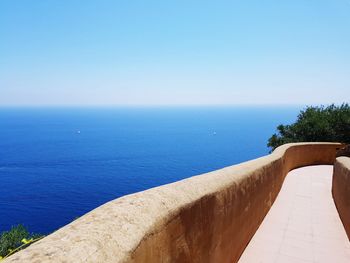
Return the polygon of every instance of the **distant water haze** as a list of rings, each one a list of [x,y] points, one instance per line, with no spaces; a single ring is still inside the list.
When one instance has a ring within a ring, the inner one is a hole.
[[[21,223],[27,226],[31,231],[48,233],[68,223],[87,212],[112,199],[152,187],[168,183],[262,156],[268,153],[267,140],[278,124],[293,122],[300,109],[296,107],[193,107],[175,108],[113,108],[108,109],[86,108],[1,108],[0,113],[0,175],[1,181],[0,198],[0,231],[9,229],[11,225]]]

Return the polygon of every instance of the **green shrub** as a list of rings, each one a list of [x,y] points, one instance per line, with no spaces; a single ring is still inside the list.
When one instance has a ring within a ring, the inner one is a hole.
[[[270,137],[267,145],[273,150],[282,144],[296,142],[335,142],[350,143],[350,108],[349,104],[345,103],[337,107],[335,104],[325,107],[325,106],[308,107],[300,112],[295,123],[288,125],[279,125],[277,128],[277,132]]]
[[[11,254],[24,248],[43,237],[42,235],[38,234],[30,234],[27,230],[23,225],[16,225],[18,226],[13,226],[9,231],[5,231],[1,233],[0,240],[0,260],[5,257],[10,255]]]

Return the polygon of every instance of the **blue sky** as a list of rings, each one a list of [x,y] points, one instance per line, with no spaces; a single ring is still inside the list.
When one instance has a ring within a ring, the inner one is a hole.
[[[44,1],[2,0],[0,4],[0,105],[203,105],[278,104],[321,104],[350,102],[350,0],[237,1],[148,1],[126,0],[102,1],[48,0]]]

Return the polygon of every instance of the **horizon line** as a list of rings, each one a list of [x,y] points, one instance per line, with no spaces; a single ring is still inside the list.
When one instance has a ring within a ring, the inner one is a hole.
[[[170,108],[189,107],[193,108],[200,107],[211,107],[215,108],[220,107],[298,107],[321,106],[326,106],[334,104],[338,106],[347,102],[338,103],[332,102],[330,103],[305,103],[301,104],[287,103],[255,103],[229,104],[13,104],[1,105],[0,103],[0,108]]]
[[[315,106],[315,105],[293,104],[229,104],[225,105],[219,104],[216,105],[212,104],[205,104],[197,105],[185,104],[163,105],[154,104],[150,105],[137,104],[133,105],[0,105],[0,109],[61,109],[134,109],[141,108],[145,109],[160,108],[179,108],[177,109],[184,108],[255,108],[253,107],[260,108],[298,108],[302,107],[302,108],[310,106]],[[320,104],[316,105],[318,106],[322,105]]]

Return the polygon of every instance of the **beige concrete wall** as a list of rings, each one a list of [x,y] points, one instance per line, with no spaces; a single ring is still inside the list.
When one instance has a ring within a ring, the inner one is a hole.
[[[174,183],[119,198],[101,206],[22,251],[9,258],[6,262],[153,262],[236,262],[276,198],[285,176],[291,169],[307,165],[322,164],[333,164],[336,150],[341,144],[321,143],[305,143],[301,144],[289,144],[279,147],[271,155],[190,178]]]
[[[338,212],[348,236],[350,241],[350,157],[337,157],[334,167],[332,186],[332,190],[333,198],[335,202]]]

